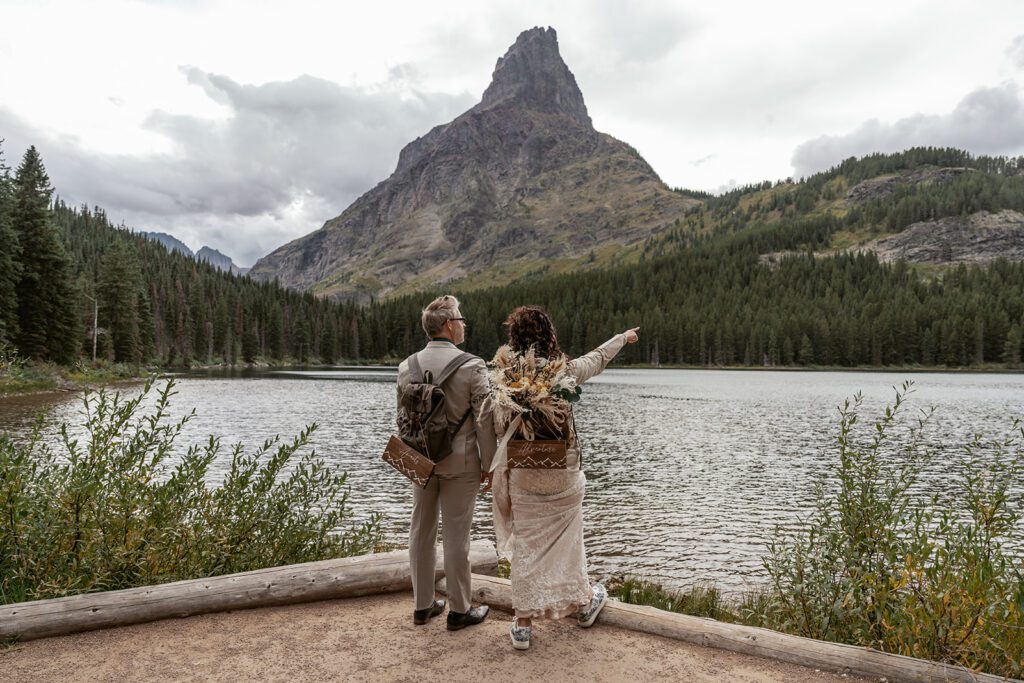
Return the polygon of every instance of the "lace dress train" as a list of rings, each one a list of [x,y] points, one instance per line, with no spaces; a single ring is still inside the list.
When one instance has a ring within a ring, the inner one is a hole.
[[[575,613],[591,601],[591,587],[588,579],[583,539],[582,506],[585,488],[585,475],[578,470],[512,470],[509,478],[510,497],[514,513],[511,565],[513,604],[517,617],[558,619]]]

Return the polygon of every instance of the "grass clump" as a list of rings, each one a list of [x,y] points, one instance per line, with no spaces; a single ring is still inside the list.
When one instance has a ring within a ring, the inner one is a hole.
[[[712,583],[703,583],[679,590],[669,590],[656,583],[636,578],[627,578],[609,583],[609,595],[624,602],[651,606],[659,609],[731,623],[741,621],[735,612],[735,606],[729,603]]]
[[[128,363],[114,363],[102,359],[92,363],[87,363],[81,360],[72,366],[62,369],[62,375],[68,381],[80,385],[87,385],[108,383],[144,377],[146,372],[138,366]]]
[[[339,531],[348,520],[346,475],[324,464],[313,451],[296,458],[317,427],[312,424],[290,441],[270,439],[248,454],[240,443],[231,447],[229,471],[218,487],[208,485],[209,469],[222,450],[216,437],[173,458],[175,440],[195,412],[174,422],[167,416],[174,385],[171,380],[155,391],[152,378],[133,399],[101,391],[84,394],[84,436],[73,438],[66,424],[61,427],[59,445],[53,448],[42,439],[40,424],[23,442],[0,433],[0,604],[138,586],[370,552],[382,543],[379,517]],[[144,402],[153,395],[154,407],[145,411]]]
[[[68,390],[93,385],[111,383],[124,380],[139,378],[142,371],[139,366],[125,363],[115,363],[102,359],[89,363],[81,359],[70,365],[59,365],[51,362],[27,359],[19,355],[11,344],[0,339],[0,396],[61,389]]]
[[[43,364],[31,363],[19,355],[10,343],[0,339],[0,396],[11,394],[50,390],[57,387],[57,366],[47,363]]]

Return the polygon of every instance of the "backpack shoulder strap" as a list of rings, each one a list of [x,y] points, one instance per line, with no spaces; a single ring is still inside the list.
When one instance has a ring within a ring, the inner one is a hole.
[[[409,370],[410,370],[412,382],[416,383],[423,381],[423,373],[418,360],[418,352],[410,355],[407,360]]]
[[[439,374],[433,383],[439,386],[443,384],[456,370],[469,361],[478,357],[470,353],[464,351],[450,361]]]
[[[468,352],[464,352],[451,360],[441,372],[435,384],[440,386],[458,369],[471,360],[476,359],[476,356]],[[462,416],[453,429],[449,423],[450,434],[454,435],[458,433],[466,421],[472,413],[472,406],[470,406]]]

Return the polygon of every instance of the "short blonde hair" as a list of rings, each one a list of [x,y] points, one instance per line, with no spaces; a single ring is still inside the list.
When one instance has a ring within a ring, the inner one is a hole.
[[[448,320],[459,317],[459,301],[455,296],[445,295],[435,299],[424,308],[421,315],[421,325],[428,337],[436,337]]]

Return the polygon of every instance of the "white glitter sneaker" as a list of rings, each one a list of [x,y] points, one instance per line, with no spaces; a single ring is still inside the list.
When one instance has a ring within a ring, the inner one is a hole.
[[[513,648],[519,650],[525,650],[529,649],[532,630],[532,626],[519,627],[515,620],[511,624],[509,630]]]
[[[585,609],[579,612],[577,616],[579,627],[586,628],[592,626],[608,599],[606,588],[601,584],[595,584],[593,587],[593,596],[589,606]]]

